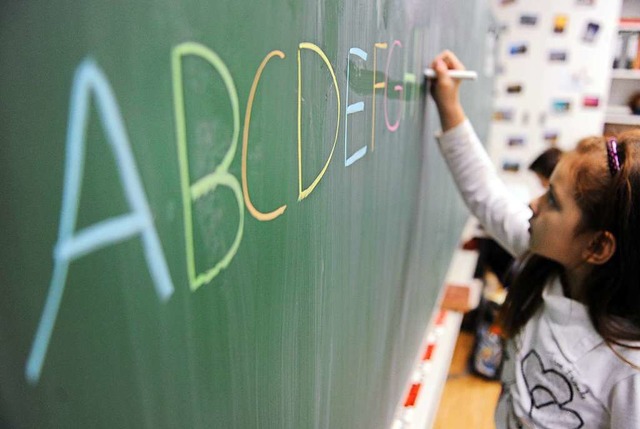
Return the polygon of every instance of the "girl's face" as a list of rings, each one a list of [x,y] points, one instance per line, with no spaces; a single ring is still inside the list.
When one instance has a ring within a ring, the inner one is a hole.
[[[530,206],[534,214],[530,220],[530,250],[534,253],[560,263],[567,269],[575,268],[584,262],[585,252],[591,243],[592,235],[586,232],[575,234],[581,219],[581,212],[573,196],[574,184],[574,179],[570,169],[573,161],[572,157],[566,156],[559,162],[550,178],[550,182],[547,193],[532,201]]]

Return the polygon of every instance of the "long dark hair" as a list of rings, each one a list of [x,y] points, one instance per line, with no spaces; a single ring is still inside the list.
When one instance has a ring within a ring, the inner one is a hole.
[[[595,265],[591,274],[583,285],[582,296],[594,328],[609,346],[616,345],[636,349],[640,348],[628,343],[640,341],[640,131],[632,131],[621,134],[617,139],[621,170],[612,174],[607,163],[606,139],[602,137],[585,138],[579,142],[576,150],[565,155],[572,158],[570,166],[575,185],[574,197],[582,213],[581,221],[575,234],[586,231],[609,231],[616,238],[616,248],[612,257],[603,265]],[[534,254],[527,254],[520,261],[520,267],[510,288],[500,316],[503,331],[508,337],[517,334],[540,307],[542,303],[542,292],[549,279],[554,276],[561,276],[564,270],[559,263]]]

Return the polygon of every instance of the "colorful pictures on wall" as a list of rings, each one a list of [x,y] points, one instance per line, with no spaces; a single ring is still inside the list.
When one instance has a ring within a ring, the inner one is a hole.
[[[549,61],[552,62],[566,62],[567,60],[567,53],[566,51],[558,50],[553,50],[549,52]]]
[[[501,109],[503,110],[498,110],[494,111],[493,116],[493,120],[498,121],[512,121],[513,119],[513,110],[507,109]]]
[[[570,111],[571,105],[570,101],[562,99],[555,99],[557,100],[552,100],[552,111],[555,113],[565,113]]]
[[[601,26],[597,23],[593,22],[589,22],[587,25],[583,38],[584,41],[590,43],[594,42],[595,39],[599,31],[600,27]]]
[[[519,43],[514,43],[509,46],[509,54],[512,56],[525,54],[527,52],[528,48],[526,43],[517,42]]]
[[[542,146],[557,147],[574,144],[581,132],[592,132],[604,119],[607,102],[600,83],[609,77],[606,69],[610,67],[614,56],[607,53],[613,47],[607,44],[612,29],[614,33],[620,23],[611,19],[615,14],[604,0],[571,0],[564,2],[551,2],[548,7],[522,1],[516,2],[513,8],[497,9],[497,16],[509,26],[499,34],[497,60],[503,67],[504,73],[497,78],[493,88],[496,101],[493,111],[492,131],[494,143],[492,158],[507,180],[515,180],[526,173],[528,156]],[[616,62],[622,67],[630,63],[630,57],[640,69],[640,38],[634,31],[633,42],[616,44]],[[624,54],[620,53],[625,45]]]
[[[564,33],[564,32],[568,23],[568,16],[563,14],[559,14],[555,16],[554,21],[554,27],[553,29],[554,33],[559,33],[557,34]]]
[[[520,24],[526,26],[536,26],[538,17],[535,15],[521,15],[520,20]]]
[[[599,105],[599,98],[594,96],[585,96],[583,100],[583,106],[586,107],[592,108],[600,106]]]
[[[522,84],[518,83],[516,84],[509,84],[506,89],[506,92],[509,94],[517,94],[521,93],[523,88]]]

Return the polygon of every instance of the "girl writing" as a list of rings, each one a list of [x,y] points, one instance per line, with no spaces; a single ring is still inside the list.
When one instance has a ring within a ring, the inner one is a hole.
[[[443,133],[439,138],[439,146],[465,202],[487,231],[509,252],[522,259],[522,267],[510,289],[501,314],[502,327],[508,339],[502,378],[503,387],[495,416],[497,428],[543,427],[549,428],[640,428],[640,302],[640,131],[629,132],[616,138],[593,137],[582,139],[574,150],[563,155],[552,175],[547,193],[531,202],[528,207],[510,197],[465,115],[458,98],[459,82],[448,76],[447,69],[465,69],[453,53],[446,51],[435,57],[432,66],[438,76],[430,88],[440,116]]]

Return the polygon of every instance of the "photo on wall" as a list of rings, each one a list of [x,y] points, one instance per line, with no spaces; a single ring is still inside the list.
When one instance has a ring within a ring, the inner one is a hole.
[[[552,111],[555,113],[565,113],[569,112],[571,108],[571,104],[569,100],[561,99],[555,99],[557,100],[552,100]]]
[[[510,136],[507,141],[507,145],[510,147],[521,147],[525,146],[526,142],[526,140],[524,136]]]
[[[546,123],[547,117],[547,116],[546,112],[542,111],[544,112],[540,112],[538,118],[538,125],[542,127]]]
[[[506,172],[511,172],[515,173],[519,171],[520,169],[520,164],[518,161],[505,159],[502,164],[502,170]]]
[[[549,61],[552,62],[566,62],[567,60],[567,52],[563,50],[551,50],[549,53]]]
[[[556,147],[558,143],[559,137],[559,133],[556,131],[545,131],[543,135],[543,139],[548,146],[552,147]]]
[[[492,118],[495,121],[512,121],[514,116],[514,111],[511,109],[499,109],[494,111]]]
[[[594,96],[585,96],[583,100],[583,106],[586,107],[590,108],[594,108],[599,106],[599,98]]]
[[[521,42],[517,42],[512,44],[509,46],[509,55],[514,56],[522,55],[527,53],[528,47],[526,43]]]
[[[508,84],[506,90],[507,94],[519,94],[522,92],[523,88],[522,84],[520,83],[518,83]]]
[[[553,32],[559,34],[564,33],[565,30],[568,23],[568,15],[563,14],[559,14],[554,17],[554,23]]]
[[[520,24],[524,26],[535,26],[537,23],[538,18],[537,15],[527,14],[525,15],[521,15],[520,20]]]
[[[583,38],[584,41],[588,43],[593,43],[595,40],[600,28],[600,24],[593,22],[589,22],[586,27]]]

